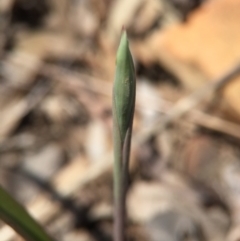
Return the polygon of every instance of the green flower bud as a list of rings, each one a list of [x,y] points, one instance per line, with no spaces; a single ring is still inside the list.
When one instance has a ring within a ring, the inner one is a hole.
[[[116,70],[113,91],[113,112],[115,124],[118,129],[120,134],[121,140],[123,143],[127,130],[132,127],[133,116],[134,112],[135,102],[136,82],[134,66],[132,57],[129,49],[127,35],[125,30],[122,35],[119,47],[117,53],[116,66]]]

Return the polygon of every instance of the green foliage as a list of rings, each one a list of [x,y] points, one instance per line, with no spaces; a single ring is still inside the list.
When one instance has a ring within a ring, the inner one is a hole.
[[[17,232],[24,238],[28,241],[54,241],[33,218],[29,215],[27,211],[0,186],[0,218],[12,227]]]

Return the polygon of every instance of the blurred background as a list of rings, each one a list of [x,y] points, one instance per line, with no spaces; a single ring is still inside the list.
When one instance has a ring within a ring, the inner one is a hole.
[[[240,241],[240,75],[240,61],[240,0],[58,0],[0,0],[0,183],[31,212],[58,241],[112,241],[112,122],[111,99],[115,67],[115,57],[123,24],[127,28],[130,45],[136,68],[137,80],[137,95],[131,159],[131,175],[127,202],[128,216],[127,236],[129,241]],[[9,227],[0,222],[0,241],[18,241],[23,240]]]

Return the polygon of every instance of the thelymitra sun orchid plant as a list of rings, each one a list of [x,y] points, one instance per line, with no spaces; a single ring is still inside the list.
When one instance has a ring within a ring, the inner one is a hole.
[[[116,58],[116,69],[113,90],[113,125],[114,159],[114,241],[125,241],[125,231],[126,209],[125,204],[128,181],[128,171],[131,142],[132,127],[135,104],[136,82],[134,64],[129,47],[126,30],[123,30]]]

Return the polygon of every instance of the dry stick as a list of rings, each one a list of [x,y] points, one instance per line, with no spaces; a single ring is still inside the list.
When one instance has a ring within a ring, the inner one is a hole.
[[[209,115],[205,113],[195,110],[189,113],[191,114],[188,117],[189,120],[200,126],[219,132],[221,132],[230,136],[240,139],[240,125],[233,123],[229,121],[224,120],[214,116]]]
[[[240,74],[240,64],[239,64],[235,66],[235,67],[222,77],[212,82],[205,85],[199,90],[197,90],[188,96],[184,98],[179,100],[170,110],[167,114],[166,116],[162,117],[154,123],[151,127],[147,128],[143,131],[140,131],[138,135],[135,136],[133,143],[140,145],[147,140],[153,135],[159,134],[160,133],[165,130],[168,125],[173,121],[179,118],[191,110],[198,104],[208,95],[215,92],[220,90],[235,77]]]
[[[79,88],[82,88],[98,94],[103,95],[107,97],[111,97],[111,84],[105,81],[89,75],[77,73],[65,69],[61,67],[57,67],[53,65],[47,64],[44,67],[44,74],[49,77],[49,76],[64,84],[66,84],[66,88],[77,94]],[[184,114],[189,111],[187,118],[190,121],[196,124],[204,127],[210,129],[232,136],[240,139],[240,127],[239,125],[205,113],[201,111],[192,108],[182,113]],[[162,111],[164,114],[169,113],[173,110],[172,108],[176,109],[172,103],[161,98],[159,98],[159,102],[163,102],[163,104],[167,106],[166,110]],[[222,77],[220,80],[215,83],[217,88],[215,89],[221,89],[220,87],[227,83],[231,80],[231,75],[230,77],[224,78],[224,82]],[[145,105],[140,104],[137,102],[135,107],[140,109],[145,108],[149,108],[154,111],[159,112],[159,107],[152,108]],[[208,93],[203,91],[202,92],[203,96],[194,106],[198,104]],[[140,134],[137,139],[143,142],[146,140]],[[233,76],[237,75],[239,66],[235,67],[237,72],[234,71],[232,72]],[[183,100],[190,100],[191,95],[179,101],[180,102]],[[208,83],[206,89],[211,88],[212,83]],[[172,119],[169,118],[169,123],[174,120],[175,117],[172,115],[174,118]],[[177,107],[182,109],[181,104]],[[87,80],[81,82],[78,80]],[[179,117],[181,117],[181,111],[180,111]],[[145,135],[144,131],[140,133],[142,133]]]
[[[195,92],[191,95],[180,100],[177,104],[172,104],[172,103],[161,98],[159,98],[159,102],[163,102],[164,105],[168,106],[166,111],[160,111],[165,114],[170,113],[174,110],[175,113],[171,115],[172,119],[169,117],[169,123],[189,111],[189,116],[188,114],[187,119],[196,124],[237,138],[240,138],[240,127],[239,125],[205,113],[201,111],[190,108],[185,111],[179,103],[183,103],[183,100],[188,100],[185,102],[191,102],[191,97],[195,95],[200,89]],[[110,88],[111,90],[111,84],[105,81],[89,75],[76,73],[50,64],[46,64],[44,67],[44,73],[49,76],[65,84],[67,89],[68,88],[72,91],[77,93],[79,88],[82,88],[98,94],[110,97],[111,95]],[[239,66],[237,66],[225,76],[221,78],[217,81],[213,83],[207,83],[200,95],[203,94],[202,98],[199,98],[193,106],[195,106],[204,98],[208,95],[208,90],[215,92],[210,86],[215,85],[216,90],[220,89],[226,84],[236,75],[239,73]],[[145,108],[149,108],[154,111],[158,112],[159,111],[158,107],[153,108],[150,106],[140,104],[137,102],[135,107],[140,109]],[[141,143],[145,141],[144,137],[140,134],[138,137]],[[181,109],[176,111],[176,105],[180,108]],[[79,80],[88,80],[83,82],[79,82]],[[143,135],[147,135],[143,130]]]
[[[228,83],[235,77],[240,73],[240,64],[237,64],[235,67],[222,77],[210,83],[208,83],[188,96],[184,98],[179,100],[168,112],[167,116],[163,117],[155,122],[152,126],[142,131],[140,131],[135,138],[134,144],[138,145],[145,142],[151,135],[162,132],[170,123],[190,111],[194,111],[193,108],[202,101],[205,97],[211,93],[218,91]],[[57,79],[61,82],[66,82],[66,78],[68,81],[67,89],[69,86],[69,81],[74,86],[76,86],[76,90],[81,87],[97,93],[99,93],[108,96],[110,95],[110,85],[104,81],[89,75],[76,73],[50,64],[45,64],[43,68],[43,74],[47,76],[52,76]],[[191,118],[191,120],[207,128],[214,129],[212,125],[201,123],[194,118]],[[219,131],[231,135],[234,132],[225,130],[219,128]],[[82,79],[87,79],[87,82],[91,85],[87,85],[78,81]],[[96,84],[98,87],[99,81],[101,88],[95,87]],[[239,137],[235,135],[234,135],[232,136]]]
[[[51,85],[46,84],[44,85],[41,80],[33,87],[27,95],[20,100],[12,107],[3,112],[0,113],[2,115],[1,118],[1,124],[5,126],[5,128],[4,129],[0,129],[0,146],[2,141],[4,141],[22,119],[25,116],[38,105],[47,94],[48,94],[52,87]],[[14,113],[14,116],[11,114]]]

